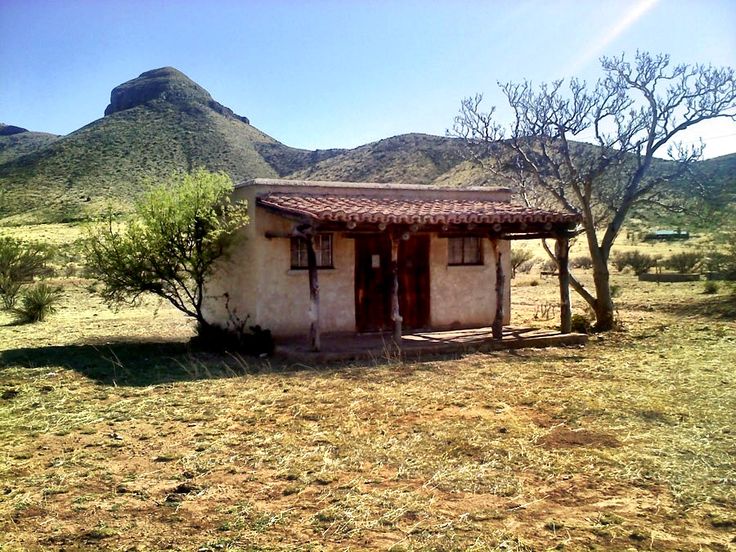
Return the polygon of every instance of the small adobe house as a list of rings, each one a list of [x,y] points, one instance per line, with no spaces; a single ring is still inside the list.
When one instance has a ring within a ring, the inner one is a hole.
[[[510,322],[510,241],[519,239],[554,238],[563,261],[560,276],[562,332],[570,332],[570,307],[567,270],[568,241],[580,217],[575,214],[527,208],[511,204],[509,188],[446,188],[412,185],[256,179],[236,185],[233,201],[247,200],[251,223],[240,232],[227,261],[219,266],[208,286],[208,317],[225,326],[231,313],[270,330],[276,339],[309,336],[311,350],[319,351],[321,333],[391,332],[397,344],[405,331],[493,327],[493,336],[500,339],[502,327]]]

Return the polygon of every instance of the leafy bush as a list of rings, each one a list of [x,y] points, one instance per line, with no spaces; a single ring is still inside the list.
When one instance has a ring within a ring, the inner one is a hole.
[[[234,239],[236,231],[248,223],[246,202],[230,203],[233,181],[224,173],[210,173],[203,169],[198,169],[189,174],[174,174],[165,182],[153,188],[138,202],[134,219],[124,229],[110,213],[102,225],[89,229],[84,246],[89,274],[102,282],[101,296],[108,303],[136,303],[142,294],[151,293],[169,301],[174,307],[196,320],[200,329],[207,325],[203,310],[205,281]]]
[[[614,255],[611,261],[619,272],[623,271],[626,266],[631,267],[635,274],[638,275],[645,273],[651,268],[656,265],[657,260],[654,256],[644,253],[634,250],[636,251],[630,251],[618,253]]]
[[[46,247],[40,244],[24,242],[10,237],[1,237],[0,242],[0,298],[5,309],[13,309],[22,285],[32,282],[34,278],[48,274],[50,270],[46,264],[49,258],[49,253]]]
[[[665,266],[680,273],[688,273],[692,272],[697,264],[701,262],[703,258],[701,254],[697,252],[682,252],[673,255],[664,261]]]
[[[572,268],[581,269],[588,269],[592,268],[592,261],[590,257],[586,256],[578,256],[571,259],[569,264]]]
[[[622,289],[620,285],[616,284],[611,284],[610,287],[610,293],[612,298],[616,298],[616,297],[620,296]]]
[[[27,288],[22,295],[19,307],[13,309],[20,323],[30,323],[42,321],[49,315],[56,311],[55,305],[60,300],[61,289],[50,286],[44,283]]]

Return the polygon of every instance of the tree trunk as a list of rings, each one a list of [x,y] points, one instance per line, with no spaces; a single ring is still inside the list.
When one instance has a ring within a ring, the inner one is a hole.
[[[612,329],[614,325],[614,308],[610,288],[610,276],[607,261],[601,253],[597,255],[592,255],[594,283],[596,300],[593,306],[596,318],[595,328],[599,331],[607,331]]]
[[[397,347],[401,350],[402,336],[402,325],[403,319],[400,312],[399,295],[398,264],[399,236],[391,234],[391,266],[392,278],[391,301],[391,318],[394,324],[393,333],[393,339]]]
[[[496,283],[495,287],[496,305],[495,313],[492,325],[492,332],[493,338],[499,340],[503,338],[503,324],[505,301],[504,293],[505,289],[505,274],[502,261],[502,256],[498,242],[494,240],[493,243],[496,260]]]
[[[570,280],[569,273],[569,239],[561,237],[557,238],[556,249],[556,253],[558,261],[558,268],[560,295],[560,317],[561,321],[560,330],[563,333],[571,333],[571,305],[569,289],[569,284]]]
[[[310,347],[312,351],[320,351],[321,347],[319,300],[319,288],[316,255],[314,248],[314,239],[312,233],[306,237],[310,301],[309,312],[310,326],[309,337]]]

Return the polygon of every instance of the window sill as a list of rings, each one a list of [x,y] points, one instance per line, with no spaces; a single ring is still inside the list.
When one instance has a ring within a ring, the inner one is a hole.
[[[287,272],[287,274],[308,274],[308,268],[297,268],[291,267]],[[318,272],[336,270],[335,267],[319,267],[317,268]]]

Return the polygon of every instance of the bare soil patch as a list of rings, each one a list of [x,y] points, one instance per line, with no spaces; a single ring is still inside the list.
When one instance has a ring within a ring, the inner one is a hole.
[[[613,434],[580,429],[556,428],[540,439],[537,443],[546,448],[551,449],[579,447],[604,448],[616,448],[621,446],[620,442]]]

